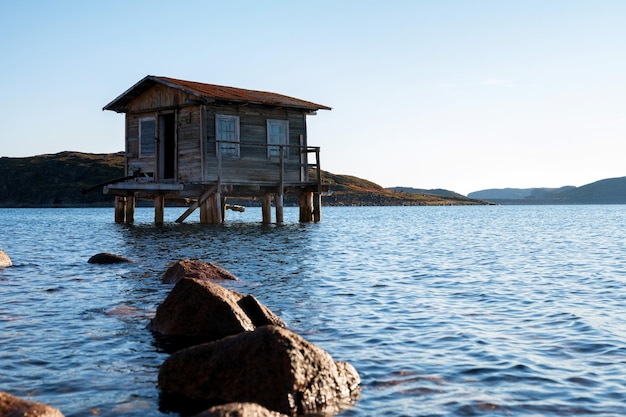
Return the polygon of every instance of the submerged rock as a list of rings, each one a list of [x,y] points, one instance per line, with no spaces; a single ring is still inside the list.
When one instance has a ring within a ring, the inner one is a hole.
[[[252,296],[246,296],[211,282],[192,278],[186,278],[179,281],[168,295],[162,304],[158,306],[155,316],[148,325],[148,329],[161,336],[189,338],[201,342],[211,341],[242,332],[254,330],[258,326],[269,324],[285,326],[284,322]]]
[[[13,417],[63,417],[63,414],[57,409],[47,405],[22,399],[14,396],[5,392],[0,392],[0,416]]]
[[[133,261],[124,257],[123,256],[109,253],[99,253],[89,258],[88,263],[99,264],[107,264],[128,263],[133,263]]]
[[[229,404],[220,405],[212,407],[205,411],[193,416],[194,417],[289,417],[286,415],[278,412],[272,411],[256,403],[227,403]]]
[[[327,352],[287,329],[276,326],[262,326],[251,332],[246,332],[209,343],[199,345],[176,352],[163,363],[158,376],[158,384],[164,398],[184,398],[191,401],[217,404],[233,402],[254,402],[274,411],[290,415],[322,414],[335,413],[356,401],[360,390],[360,378],[355,368],[346,362],[335,362]]]
[[[12,263],[10,257],[2,250],[0,250],[0,268],[11,266],[12,266]]]
[[[194,278],[202,280],[239,280],[236,276],[226,270],[211,263],[194,260],[181,260],[170,266],[163,275],[162,282],[174,284],[184,278]]]

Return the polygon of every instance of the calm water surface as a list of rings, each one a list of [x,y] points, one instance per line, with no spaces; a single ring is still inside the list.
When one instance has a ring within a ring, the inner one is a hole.
[[[135,226],[113,224],[113,209],[0,209],[0,247],[10,255],[15,266],[0,270],[0,390],[57,407],[67,416],[160,416],[157,370],[167,355],[159,350],[145,326],[172,287],[159,282],[168,262],[189,258],[218,263],[242,279],[226,286],[255,296],[286,321],[291,329],[330,352],[335,359],[349,361],[361,372],[363,390],[359,402],[341,416],[469,416],[473,415],[524,416],[626,415],[626,206],[489,206],[471,207],[324,208],[322,224],[297,224],[297,209],[286,209],[284,226],[262,226],[260,209],[230,214],[225,226],[172,223],[183,209],[166,209],[167,223],[159,228],[152,225],[152,209],[138,209]],[[92,254],[107,251],[135,259],[135,264],[97,266],[86,262]]]

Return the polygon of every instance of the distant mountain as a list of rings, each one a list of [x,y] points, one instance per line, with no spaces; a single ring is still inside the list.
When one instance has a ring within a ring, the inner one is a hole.
[[[491,189],[473,192],[468,194],[469,198],[486,200],[498,204],[626,204],[626,177],[620,177],[618,178],[604,179],[580,187],[568,186],[557,188],[541,188],[519,189],[512,188],[498,189]]]
[[[123,153],[101,154],[92,154],[76,152],[62,152],[55,154],[41,155],[23,158],[0,157],[0,207],[56,207],[79,206],[113,206],[113,198],[102,193],[101,183],[124,176],[124,160]],[[455,193],[447,192],[440,194],[431,191],[427,193],[413,193],[388,190],[370,181],[347,175],[340,175],[322,171],[323,181],[329,184],[330,195],[323,197],[323,204],[341,206],[420,205],[468,205],[485,204],[485,202],[470,199]],[[85,194],[80,191],[93,187],[93,192]],[[246,201],[246,205],[254,205],[255,201]],[[284,204],[290,204],[287,198]]]
[[[571,186],[566,186],[559,188],[527,188],[523,189],[517,188],[491,189],[484,190],[473,192],[468,194],[468,198],[472,198],[488,200],[497,199],[497,200],[508,199],[540,198],[544,198],[555,192],[562,191],[569,189],[576,188]]]

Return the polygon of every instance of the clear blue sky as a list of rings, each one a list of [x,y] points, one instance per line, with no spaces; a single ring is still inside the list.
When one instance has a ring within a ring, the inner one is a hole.
[[[487,188],[581,185],[605,178],[626,176],[626,0],[509,0],[305,1],[54,1],[6,0],[0,6],[0,156],[21,157],[68,150],[95,153],[117,152],[124,149],[124,116],[100,109],[147,74],[282,93],[333,107],[309,118],[309,145],[322,146],[322,169],[365,178],[385,186],[449,189],[463,194]]]

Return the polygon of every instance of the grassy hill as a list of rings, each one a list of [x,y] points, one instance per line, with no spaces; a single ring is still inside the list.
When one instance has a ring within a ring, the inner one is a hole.
[[[124,176],[124,162],[123,153],[103,154],[91,154],[75,152],[56,153],[23,158],[0,158],[0,207],[55,207],[78,206],[113,206],[113,198],[102,194],[100,188],[84,195],[81,191],[103,182]],[[329,184],[331,195],[323,197],[323,205],[361,206],[366,205],[452,205],[485,204],[481,201],[469,199],[451,192],[449,196],[390,190],[372,182],[348,175],[338,175],[323,171],[323,180]]]

